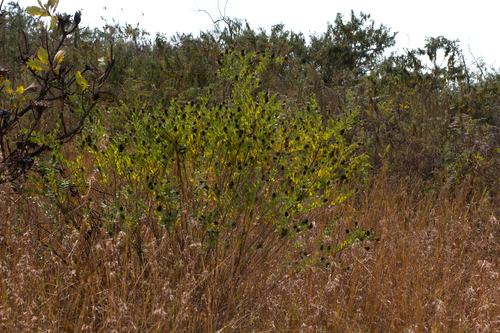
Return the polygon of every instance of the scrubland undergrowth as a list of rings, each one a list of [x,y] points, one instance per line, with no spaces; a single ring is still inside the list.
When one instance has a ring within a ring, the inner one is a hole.
[[[1,122],[0,211],[0,330],[8,332],[493,332],[500,330],[500,237],[498,176],[500,163],[499,75],[480,66],[473,72],[455,43],[442,37],[428,39],[425,48],[383,58],[384,48],[394,45],[394,36],[386,26],[375,27],[364,13],[344,23],[341,16],[307,47],[303,35],[284,30],[284,25],[273,26],[270,36],[245,28],[238,20],[226,20],[227,27],[196,37],[179,35],[168,40],[160,34],[151,43],[146,32],[132,26],[106,26],[103,30],[77,29],[80,16],[54,15],[56,2],[50,0],[46,7],[31,7],[29,17],[14,3],[2,15],[3,42],[0,69]],[[21,37],[8,32],[24,28],[22,58],[17,58],[13,43]],[[438,50],[444,51],[447,66],[437,66]],[[419,57],[427,56],[433,65],[426,69]],[[23,88],[33,79],[39,83],[38,89]],[[52,19],[41,29],[39,16]]]
[[[459,190],[451,196],[441,192],[418,197],[419,185],[409,181],[391,186],[385,176],[370,180],[363,192],[330,210],[315,212],[308,217],[314,226],[301,235],[302,249],[296,250],[292,242],[280,242],[277,236],[267,238],[261,248],[240,259],[234,252],[220,258],[206,252],[188,231],[179,229],[171,233],[161,230],[159,240],[150,230],[140,235],[146,247],[140,259],[128,235],[123,232],[112,238],[103,232],[89,237],[85,232],[38,220],[42,207],[31,204],[16,220],[15,227],[3,230],[1,251],[2,261],[2,325],[4,330],[25,331],[114,331],[215,331],[223,328],[228,331],[303,331],[307,332],[364,331],[430,331],[485,332],[499,330],[500,277],[498,268],[500,225],[497,219],[498,210],[491,198],[475,198],[471,201]],[[373,244],[357,242],[347,249],[328,255],[327,248],[345,240],[355,224],[374,231],[380,238],[380,242]],[[2,218],[13,221],[20,198],[3,185]],[[257,243],[273,230],[260,225],[249,240]],[[332,216],[338,216],[332,235],[324,238],[320,245],[317,240],[330,225]],[[299,265],[307,259],[336,263],[336,265]]]

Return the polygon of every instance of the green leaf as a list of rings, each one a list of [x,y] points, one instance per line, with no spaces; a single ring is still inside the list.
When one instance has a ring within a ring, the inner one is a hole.
[[[44,71],[48,69],[48,66],[40,61],[39,59],[31,59],[33,60],[28,60],[27,65],[30,68],[34,70],[41,71],[43,70]]]
[[[27,7],[26,10],[27,13],[34,16],[38,15],[42,15],[46,13],[42,8],[35,6],[29,6],[31,7]]]
[[[57,16],[52,16],[51,19],[50,30],[52,30],[56,27],[57,23]]]
[[[44,48],[40,47],[38,50],[38,57],[42,63],[48,65],[48,54],[46,50]]]
[[[77,83],[81,86],[82,90],[83,91],[87,89],[88,87],[87,81],[82,76],[80,71],[78,71],[75,76],[76,78]]]

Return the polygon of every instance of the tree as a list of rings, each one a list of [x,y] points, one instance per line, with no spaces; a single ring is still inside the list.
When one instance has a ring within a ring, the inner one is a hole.
[[[336,74],[340,72],[351,71],[356,78],[362,76],[374,68],[377,58],[382,55],[387,48],[395,45],[395,39],[396,33],[391,34],[390,29],[381,24],[377,29],[373,20],[369,21],[370,15],[362,13],[357,17],[352,10],[350,20],[344,23],[342,15],[338,12],[334,25],[328,23],[327,32],[320,36],[311,36],[311,44],[309,52],[309,59],[315,67],[321,74],[323,80],[326,85],[331,85]]]
[[[104,84],[114,65],[113,50],[112,43],[107,56],[100,58],[98,66],[93,66],[88,63],[76,63],[67,60],[67,51],[75,33],[79,31],[81,15],[78,11],[73,15],[55,14],[59,1],[49,0],[46,5],[28,7],[25,12],[37,18],[38,28],[41,44],[36,49],[32,46],[36,35],[21,29],[19,41],[19,57],[25,77],[30,77],[33,83],[29,87],[17,86],[9,80],[10,69],[0,67],[0,92],[2,99],[0,133],[0,182],[13,181],[27,176],[28,172],[35,164],[37,158],[41,157],[44,152],[55,149],[68,142],[81,131],[86,121],[101,100],[108,98],[112,95],[102,89]],[[41,19],[46,17],[51,19],[47,26]]]

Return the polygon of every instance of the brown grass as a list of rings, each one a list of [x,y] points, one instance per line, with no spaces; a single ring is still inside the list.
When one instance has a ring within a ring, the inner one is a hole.
[[[241,253],[233,238],[227,236],[228,244],[225,249],[206,249],[191,239],[192,225],[170,233],[161,231],[160,240],[148,229],[141,230],[145,247],[141,259],[134,248],[133,237],[122,233],[112,239],[104,233],[90,235],[64,224],[51,224],[42,219],[43,198],[26,199],[4,184],[1,189],[0,264],[0,328],[6,332],[129,332],[465,332],[500,332],[500,228],[496,198],[472,196],[467,188],[457,188],[452,195],[445,191],[424,193],[417,180],[395,183],[382,175],[371,181],[369,186],[342,205],[310,215],[316,226],[302,236],[303,248],[296,249],[293,242],[270,236],[271,226],[251,229],[247,235],[252,251]],[[358,244],[330,256],[319,248],[318,239],[333,215],[338,216],[336,237],[325,238],[323,245],[338,244],[356,221],[364,228],[374,228],[381,242]],[[301,264],[305,251],[309,259],[326,255],[326,261],[336,263],[327,267]],[[350,268],[343,271],[338,265]]]

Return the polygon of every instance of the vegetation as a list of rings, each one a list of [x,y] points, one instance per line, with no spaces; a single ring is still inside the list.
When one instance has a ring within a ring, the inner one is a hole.
[[[479,64],[468,65],[457,42],[443,37],[428,38],[423,48],[385,56],[386,49],[395,44],[395,35],[384,25],[377,27],[368,14],[337,16],[324,34],[312,36],[309,45],[303,35],[276,24],[269,33],[254,30],[237,19],[221,18],[214,32],[169,37],[159,34],[153,39],[137,26],[106,26],[102,29],[82,28],[81,15],[56,14],[57,0],[23,9],[14,3],[1,4],[0,47],[0,177],[0,328],[9,332],[43,331],[294,332],[344,332],[500,331],[500,258],[498,212],[500,157],[499,74]]]

